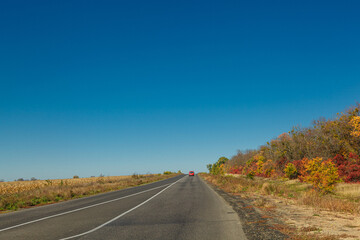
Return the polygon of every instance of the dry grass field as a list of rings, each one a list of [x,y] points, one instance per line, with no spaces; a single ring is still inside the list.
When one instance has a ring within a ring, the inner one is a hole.
[[[265,195],[271,195],[288,199],[290,199],[299,204],[313,207],[316,209],[321,209],[339,212],[343,212],[356,214],[360,214],[360,184],[342,183],[337,184],[333,193],[324,195],[313,190],[310,184],[302,183],[298,180],[277,179],[273,179],[257,177],[253,179],[249,179],[242,175],[231,175],[226,176],[203,174],[202,175],[205,179],[215,185],[230,193],[242,193],[246,192],[251,193],[259,193]]]
[[[141,175],[135,174],[131,176],[121,176],[99,177],[84,178],[64,179],[46,180],[24,181],[4,182],[0,182],[0,212],[12,210],[16,210],[20,208],[25,208],[33,206],[47,204],[96,194],[111,191],[127,188],[165,179],[178,175],[174,173],[168,174],[151,174]]]
[[[335,194],[340,195],[351,198],[360,198],[360,183],[352,183],[354,184],[348,183],[340,183],[336,185],[335,190]]]

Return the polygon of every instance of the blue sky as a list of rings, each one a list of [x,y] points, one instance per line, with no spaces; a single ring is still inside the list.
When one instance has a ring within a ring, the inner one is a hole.
[[[359,1],[172,1],[11,1],[0,2],[0,179],[10,180],[35,177],[40,179],[93,176],[171,171],[205,171],[207,163],[215,162],[220,156],[232,157],[238,149],[255,148],[282,133],[290,130],[293,125],[309,126],[313,120],[322,116],[330,117],[360,101],[360,18]]]

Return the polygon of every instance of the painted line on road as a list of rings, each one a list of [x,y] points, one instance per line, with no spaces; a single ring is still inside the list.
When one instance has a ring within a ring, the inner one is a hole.
[[[168,185],[170,184],[165,184],[160,186],[146,190],[136,193],[122,197],[114,199],[99,203],[76,209],[61,213],[45,217],[27,222],[9,227],[2,229],[0,229],[0,232],[6,231],[11,229],[34,223],[52,218],[68,214],[86,209],[109,203],[120,200],[126,198],[141,194],[147,192],[163,187]]]
[[[95,228],[83,233],[68,237],[60,239],[61,240],[65,240],[72,239],[78,237],[83,236],[90,233],[94,232],[100,229],[110,223],[122,217],[128,213],[138,208],[151,200],[175,184],[179,181],[183,179],[185,176],[171,184],[164,189],[159,192],[153,196],[141,203],[127,211],[108,221],[102,224]]]

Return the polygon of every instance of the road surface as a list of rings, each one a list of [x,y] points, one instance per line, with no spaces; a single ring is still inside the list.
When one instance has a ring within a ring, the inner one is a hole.
[[[182,175],[173,178],[137,187],[80,199],[0,215],[0,239],[9,240],[14,239],[19,240],[23,239],[30,240],[54,239],[58,240],[75,239],[97,240],[102,239],[129,239],[133,240],[140,239],[207,239],[224,239],[228,240],[237,239],[246,239],[239,220],[238,216],[229,205],[197,176]]]

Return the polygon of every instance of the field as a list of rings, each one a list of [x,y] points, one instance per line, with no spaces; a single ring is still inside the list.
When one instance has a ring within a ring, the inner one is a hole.
[[[3,212],[11,210],[16,210],[20,208],[26,208],[38,205],[42,205],[96,194],[111,191],[123,189],[169,178],[179,174],[164,172],[167,174],[151,174],[141,175],[135,174],[131,176],[120,176],[100,177],[82,178],[66,179],[44,180],[26,181],[0,182],[0,212]]]

